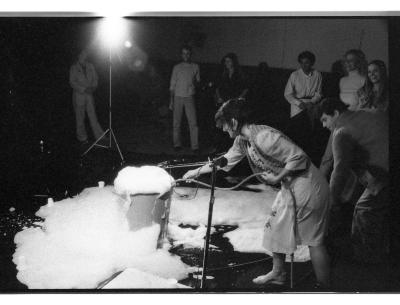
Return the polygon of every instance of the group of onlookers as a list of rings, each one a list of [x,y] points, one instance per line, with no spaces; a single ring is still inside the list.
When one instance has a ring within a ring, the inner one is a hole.
[[[315,55],[307,50],[298,55],[299,69],[290,74],[283,96],[290,104],[289,138],[278,130],[258,124],[248,115],[251,103],[245,100],[249,87],[240,69],[236,55],[230,53],[223,58],[223,72],[216,89],[216,101],[221,106],[216,115],[216,122],[236,141],[225,155],[229,164],[223,170],[229,170],[246,156],[254,173],[265,172],[262,182],[273,184],[280,183],[282,187],[275,206],[267,222],[264,243],[265,248],[273,253],[273,270],[253,280],[257,284],[283,284],[286,278],[283,266],[284,254],[294,251],[296,244],[308,245],[317,279],[323,285],[329,285],[329,256],[326,251],[324,237],[329,230],[331,241],[335,236],[335,228],[343,224],[343,208],[354,205],[351,229],[352,258],[366,263],[382,263],[387,257],[389,245],[388,217],[389,213],[388,186],[389,177],[388,134],[388,105],[387,72],[383,60],[373,60],[368,64],[363,51],[354,49],[346,52],[343,61],[346,74],[339,82],[340,93],[338,97],[324,97],[322,90],[323,76],[313,68],[316,60]],[[319,170],[314,169],[315,160],[308,153],[316,144],[318,128],[328,128],[330,134]],[[183,177],[190,178],[210,171],[209,167],[205,166],[200,169],[190,171]],[[171,101],[177,101],[175,66],[171,85]],[[199,79],[198,66],[187,62],[183,63],[192,69],[192,80]],[[180,148],[180,142],[174,142],[175,147]],[[330,182],[327,190],[324,180]],[[174,124],[174,132],[180,127]],[[291,211],[295,211],[295,223]]]
[[[254,171],[271,171],[281,178],[264,178],[265,181],[282,182],[282,191],[295,180],[300,190],[289,189],[293,196],[281,199],[290,205],[291,198],[296,198],[298,205],[312,203],[296,221],[303,224],[304,233],[314,254],[313,262],[322,266],[314,266],[317,272],[322,270],[322,278],[326,279],[326,256],[322,237],[325,233],[327,218],[325,211],[329,205],[331,228],[339,225],[343,218],[341,212],[345,206],[355,205],[351,233],[354,256],[360,260],[370,262],[380,262],[388,252],[388,230],[387,219],[389,212],[388,189],[389,174],[388,139],[388,109],[389,105],[387,69],[383,61],[375,60],[368,63],[362,50],[351,49],[345,53],[343,63],[346,75],[339,80],[340,94],[335,97],[323,97],[323,74],[313,68],[317,58],[309,51],[301,52],[298,56],[299,69],[290,74],[283,95],[290,105],[290,115],[289,126],[285,132],[289,137],[269,126],[257,127],[247,112],[252,104],[247,97],[268,99],[268,91],[263,91],[263,79],[267,79],[268,67],[263,64],[259,66],[259,72],[254,85],[250,84],[239,65],[237,55],[228,52],[221,61],[222,71],[216,83],[215,102],[219,109],[216,119],[231,138],[236,138],[234,144],[226,155],[229,169],[247,154]],[[173,113],[173,146],[176,151],[182,150],[181,131],[181,119],[184,111],[188,121],[192,149],[194,153],[199,153],[198,127],[195,98],[197,85],[200,81],[200,67],[191,61],[192,50],[188,45],[181,48],[182,61],[173,67],[170,83],[170,108]],[[83,121],[87,111],[96,139],[103,134],[94,112],[93,93],[97,85],[97,75],[92,65],[87,62],[87,54],[84,50],[70,70],[70,82],[73,89],[73,102],[75,107],[78,140],[82,142],[88,141]],[[322,128],[328,128],[325,152],[320,163],[312,155]],[[324,190],[324,184],[320,176],[329,183],[329,201]],[[282,263],[278,242],[276,260],[277,265]],[[270,275],[255,282],[264,283],[272,279]],[[314,194],[306,187],[310,181]],[[310,163],[320,167],[318,171]],[[254,93],[255,87],[260,93]],[[304,199],[301,194],[308,194]]]

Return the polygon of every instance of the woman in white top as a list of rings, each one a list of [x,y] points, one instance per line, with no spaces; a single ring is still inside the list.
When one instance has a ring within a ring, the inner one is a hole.
[[[360,88],[363,87],[366,81],[366,73],[367,65],[365,55],[361,50],[351,49],[345,53],[344,60],[344,65],[347,76],[340,79],[339,88],[340,86],[340,100],[347,105],[349,110],[356,110],[358,106],[358,95],[357,93]]]

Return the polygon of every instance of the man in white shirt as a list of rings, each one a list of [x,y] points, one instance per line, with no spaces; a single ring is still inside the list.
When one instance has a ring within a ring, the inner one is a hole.
[[[290,115],[291,117],[290,127],[288,133],[291,138],[304,150],[310,154],[307,150],[311,148],[311,141],[314,130],[315,122],[318,118],[316,114],[316,109],[315,105],[318,104],[322,97],[322,77],[321,73],[313,68],[315,61],[315,55],[307,50],[298,55],[298,61],[300,65],[300,69],[292,72],[287,83],[284,94],[286,100],[290,103],[291,107]]]
[[[198,129],[194,96],[195,94],[195,84],[200,82],[200,77],[199,66],[196,64],[191,62],[191,48],[188,46],[183,46],[181,50],[182,62],[174,66],[172,73],[170,84],[170,108],[173,112],[173,141],[174,149],[177,151],[182,148],[181,137],[181,121],[183,109],[185,111],[190,131],[191,149],[197,154],[199,149],[198,138]]]

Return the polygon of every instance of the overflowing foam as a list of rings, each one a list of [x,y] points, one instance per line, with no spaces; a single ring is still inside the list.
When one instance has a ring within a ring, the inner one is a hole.
[[[36,214],[44,219],[40,228],[29,228],[20,232],[15,236],[16,250],[13,257],[13,261],[17,266],[18,273],[16,278],[30,288],[47,289],[93,288],[116,272],[132,267],[167,279],[171,278],[179,280],[187,276],[186,267],[177,256],[173,256],[166,250],[156,250],[157,241],[160,229],[158,224],[133,232],[129,230],[126,214],[128,207],[124,199],[115,194],[112,187],[92,188],[86,189],[77,197],[63,200],[50,205],[43,206]]]
[[[127,167],[120,171],[115,181],[115,187],[88,188],[76,197],[56,202],[49,201],[35,214],[45,220],[35,223],[41,227],[27,228],[16,234],[14,241],[17,246],[13,258],[18,270],[17,279],[30,288],[47,289],[95,288],[102,282],[117,272],[129,269],[129,277],[138,288],[176,288],[176,281],[185,278],[190,270],[178,257],[171,254],[165,249],[156,249],[160,228],[157,223],[136,231],[130,231],[127,216],[131,201],[128,195],[141,194],[163,194],[169,191],[174,182],[173,178],[163,169],[151,166]],[[213,215],[213,225],[234,225],[239,227],[226,234],[236,251],[245,252],[266,252],[261,245],[264,222],[270,210],[278,191],[264,187],[257,192],[241,191],[216,191]],[[195,197],[189,200],[196,191],[191,188],[177,188],[172,197],[170,214],[169,237],[173,239],[173,244],[188,247],[203,247],[207,221],[210,190],[198,189]],[[302,252],[296,256],[297,260],[306,260],[308,253]],[[179,227],[179,223],[198,226],[196,229]]]
[[[162,195],[169,191],[173,185],[174,181],[173,177],[169,175],[167,171],[159,167],[153,166],[131,167],[128,166],[121,170],[114,181],[114,185],[115,191],[119,194],[126,194],[130,195],[139,194],[158,194]]]

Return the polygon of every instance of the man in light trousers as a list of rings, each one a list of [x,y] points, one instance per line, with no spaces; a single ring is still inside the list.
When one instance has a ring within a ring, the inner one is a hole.
[[[182,62],[174,66],[172,73],[170,85],[170,108],[173,112],[173,142],[174,148],[177,152],[182,148],[181,137],[181,122],[183,110],[185,111],[190,131],[191,148],[194,153],[198,153],[199,148],[198,139],[198,129],[194,96],[195,92],[195,83],[200,81],[199,65],[191,62],[191,48],[188,46],[183,46],[181,50]]]
[[[98,84],[98,76],[94,67],[91,63],[87,61],[88,54],[87,50],[84,50],[79,54],[77,62],[72,65],[70,69],[69,79],[71,87],[73,88],[73,103],[76,120],[76,133],[78,141],[82,144],[86,144],[88,141],[88,137],[85,126],[85,116],[87,112],[93,134],[96,140],[97,139],[102,136],[104,132],[98,121],[95,109],[93,93],[96,89]]]

